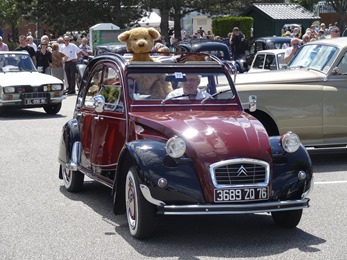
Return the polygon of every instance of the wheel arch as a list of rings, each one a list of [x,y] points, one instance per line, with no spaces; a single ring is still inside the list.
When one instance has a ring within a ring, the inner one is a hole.
[[[253,112],[251,112],[247,109],[244,111],[258,119],[263,125],[265,128],[269,136],[276,136],[280,134],[279,131],[278,127],[274,119],[267,113],[261,110],[257,110]]]

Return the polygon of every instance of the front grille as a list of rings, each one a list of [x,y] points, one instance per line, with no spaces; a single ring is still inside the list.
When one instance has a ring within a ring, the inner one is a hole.
[[[30,93],[22,93],[21,96],[22,99],[31,98],[48,98],[49,94],[46,92],[34,92]]]
[[[248,185],[252,186],[262,184],[267,184],[269,180],[269,167],[268,163],[262,161],[251,159],[234,159],[212,164],[210,167],[211,176],[215,187],[228,187],[242,185]]]

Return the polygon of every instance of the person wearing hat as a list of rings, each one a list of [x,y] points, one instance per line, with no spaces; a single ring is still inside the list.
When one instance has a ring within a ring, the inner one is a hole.
[[[318,32],[317,39],[325,39],[326,38],[325,35],[325,31],[322,29],[321,28]]]
[[[1,35],[0,37],[0,51],[9,51],[8,46],[7,44],[3,42],[3,39]]]

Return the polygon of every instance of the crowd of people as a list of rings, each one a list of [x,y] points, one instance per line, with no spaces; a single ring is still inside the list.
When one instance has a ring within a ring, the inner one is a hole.
[[[321,23],[320,26],[313,25],[305,30],[306,31],[302,34],[300,27],[287,28],[283,28],[284,33],[281,35],[283,36],[291,38],[290,45],[283,44],[282,48],[286,49],[285,53],[284,58],[285,63],[289,63],[289,62],[293,57],[301,46],[306,43],[317,40],[329,38],[333,38],[340,37],[341,35],[339,28],[335,25],[330,24],[328,29],[324,23]]]

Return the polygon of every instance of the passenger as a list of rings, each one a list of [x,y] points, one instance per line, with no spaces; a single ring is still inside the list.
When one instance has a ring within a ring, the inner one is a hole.
[[[181,96],[185,94],[188,95],[178,98],[179,99],[194,99],[201,100],[207,97],[208,97],[212,96],[207,92],[204,90],[197,89],[200,83],[200,77],[197,75],[192,74],[186,76],[186,81],[182,82],[181,83],[182,87],[176,89],[167,95],[167,98],[176,97]]]

